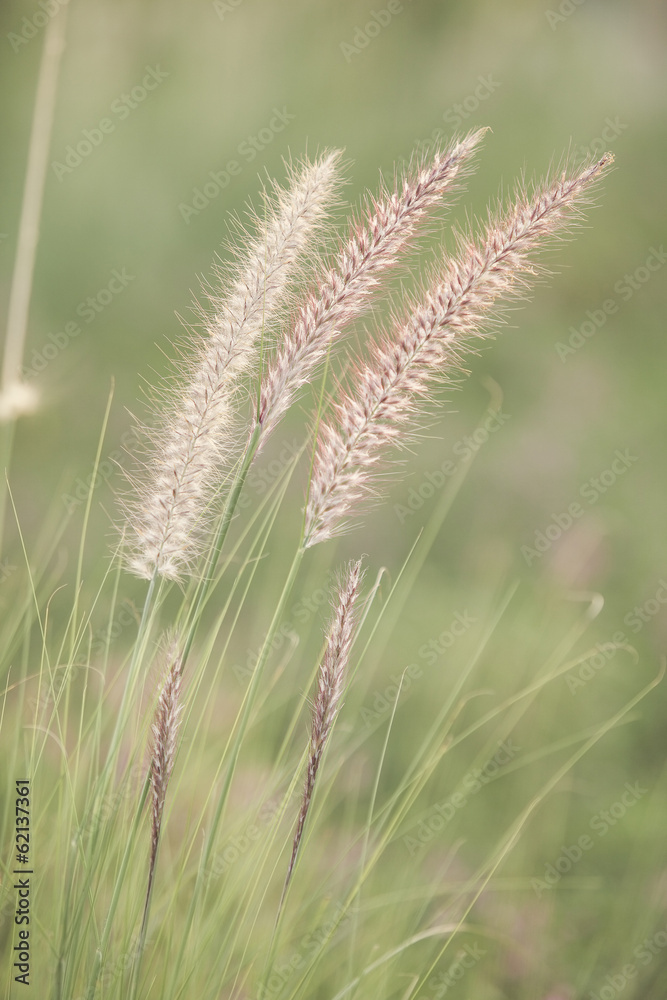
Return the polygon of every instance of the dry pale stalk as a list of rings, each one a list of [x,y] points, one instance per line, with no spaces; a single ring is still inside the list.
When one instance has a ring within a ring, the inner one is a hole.
[[[38,393],[34,385],[24,380],[21,375],[39,234],[43,200],[48,167],[49,152],[61,60],[65,45],[67,9],[60,9],[57,16],[51,15],[45,36],[33,115],[15,261],[9,297],[9,307],[0,385],[0,423],[13,420],[36,409],[38,402]]]

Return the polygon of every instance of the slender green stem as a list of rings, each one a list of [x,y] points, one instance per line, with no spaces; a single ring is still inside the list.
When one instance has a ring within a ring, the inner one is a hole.
[[[218,827],[223,815],[245,733],[263,672],[271,650],[273,640],[277,632],[301,564],[305,550],[300,546],[297,550],[276,608],[246,694],[231,750],[229,762],[213,821],[206,841],[202,858],[201,869],[206,869]]]
[[[80,592],[83,569],[83,560],[89,520],[91,511],[93,494],[98,473],[105,436],[114,393],[114,385],[112,381],[93,467],[93,473],[86,500],[77,565],[76,576],[73,598],[73,608],[71,616],[70,661],[73,660],[77,643],[77,622]]]
[[[217,535],[212,547],[207,564],[194,599],[195,606],[190,622],[182,656],[182,670],[191,648],[206,600],[215,581],[215,569],[249,469],[257,450],[259,442],[260,429],[257,425],[251,437],[239,472],[228,498]],[[149,584],[121,704],[107,755],[107,759],[100,778],[101,788],[96,801],[99,801],[99,794],[104,794],[126,722],[127,709],[149,629],[158,576],[154,573]]]
[[[134,959],[132,971],[132,977],[128,1000],[134,1000],[138,986],[140,967],[145,947],[148,922],[152,900],[155,877],[159,852],[160,840],[160,831],[158,831],[157,840],[153,862],[149,875],[149,880],[143,914],[138,947]]]
[[[127,842],[120,868],[118,873],[105,923],[86,991],[85,996],[90,997],[94,996],[102,966],[103,959],[107,948],[120,895],[138,830],[144,805],[150,786],[150,780],[147,774],[136,812],[132,830]]]
[[[155,573],[149,583],[141,618],[126,681],[120,708],[117,715],[116,722],[109,746],[105,771],[112,766],[114,761],[126,722],[126,715],[136,676],[141,660],[147,636],[150,629],[151,617],[153,612],[157,578]]]
[[[237,475],[227,499],[216,536],[210,550],[205,567],[193,597],[193,608],[189,621],[182,654],[182,670],[190,652],[205,605],[216,582],[216,568],[249,470],[259,447],[261,426],[256,425],[250,438]],[[241,719],[231,751],[231,759],[227,769],[224,786],[218,802],[215,819],[207,840],[200,873],[206,870],[216,832],[223,815],[245,731],[263,667],[268,657],[273,639],[297,574],[304,549],[299,547],[268,632],[262,652],[245,699]],[[98,788],[96,804],[106,790],[126,721],[127,709],[150,624],[157,579],[155,573],[149,585],[121,705]],[[150,876],[139,941],[139,949],[134,962],[130,993],[131,999],[136,995],[141,959],[146,939],[157,859]],[[95,984],[101,968],[102,957],[110,931],[113,913],[110,909],[91,977]],[[198,878],[190,905],[187,927],[191,925],[198,898],[198,888],[202,884]],[[119,873],[114,890],[114,911],[127,868],[126,862]],[[188,935],[187,930],[182,939],[181,958]],[[147,793],[144,788],[142,804]]]
[[[194,605],[182,654],[182,670],[190,651],[203,609],[215,582],[215,572],[241,492],[245,483],[248,472],[257,452],[262,428],[257,423],[251,436],[237,476],[228,496],[216,537],[211,548],[208,559],[193,601]]]
[[[177,971],[181,966],[183,957],[188,940],[200,894],[203,887],[218,829],[223,818],[241,747],[258,690],[261,678],[272,647],[273,640],[277,632],[305,553],[303,545],[299,544],[270,624],[241,708],[240,716],[235,725],[234,739],[231,748],[222,788],[216,806],[216,810],[206,838],[184,928],[181,937],[179,953],[174,966]]]
[[[182,671],[192,646],[205,604],[215,583],[215,572],[234,513],[250,467],[258,449],[261,428],[257,424],[250,438],[238,473],[228,496],[216,536],[210,550],[205,567],[193,597],[193,609],[189,622],[181,659]],[[156,580],[154,573],[148,591],[122,702],[103,773],[102,794],[105,790],[109,774],[125,722],[125,707],[132,689],[137,666],[140,661],[151,610]],[[135,997],[138,982],[140,965],[145,943],[153,891],[155,871],[157,866],[157,850],[155,862],[149,876],[149,881],[140,934],[139,947],[133,966],[130,997]],[[125,873],[123,868],[115,887],[120,891],[120,882]]]
[[[126,724],[130,700],[139,666],[141,662],[146,638],[150,628],[157,579],[155,573],[149,584],[130,664],[120,707],[116,717],[116,723],[111,738],[104,765],[97,782],[97,788],[90,805],[84,815],[83,824],[98,811],[105,797],[114,767],[122,735]],[[91,853],[94,853],[101,824],[96,824],[91,841]]]
[[[395,698],[381,753],[368,808],[366,823],[363,836],[359,868],[361,872],[365,871],[368,854],[371,827],[372,827],[381,776],[387,753],[390,738],[407,668],[403,671]],[[363,882],[357,886],[357,895],[352,897],[351,905],[352,911],[352,928],[348,964],[348,973],[351,978],[353,959],[358,934],[359,914],[359,903]]]

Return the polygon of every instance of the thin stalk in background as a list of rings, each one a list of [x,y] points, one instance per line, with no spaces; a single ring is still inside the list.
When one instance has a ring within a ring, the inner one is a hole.
[[[664,658],[657,676],[644,687],[616,713],[605,721],[582,746],[569,758],[531,799],[522,811],[517,819],[506,832],[493,859],[479,870],[473,878],[476,887],[466,908],[460,918],[461,924],[467,918],[495,872],[515,846],[524,828],[533,814],[581,758],[585,756],[609,731],[617,726],[629,712],[647,696],[663,679],[667,670],[667,658]],[[438,952],[428,968],[422,975],[422,983],[426,982],[447,950],[453,939],[453,934]]]
[[[10,465],[15,420],[22,414],[33,411],[38,400],[35,388],[23,380],[20,374],[24,353],[43,201],[61,58],[64,49],[67,7],[62,7],[49,20],[44,39],[28,150],[27,165],[19,225],[16,255],[10,290],[7,325],[0,388],[0,424],[5,424],[2,430],[2,476],[0,480],[0,551],[2,545],[6,500],[4,472]]]
[[[74,600],[70,624],[71,634],[69,655],[71,661],[75,650],[77,634],[77,622],[79,599],[82,577],[84,553],[88,526],[93,496],[99,465],[114,393],[114,384],[112,380],[106,408],[94,463],[92,476],[85,505],[82,530],[78,556],[76,576],[74,591]]]

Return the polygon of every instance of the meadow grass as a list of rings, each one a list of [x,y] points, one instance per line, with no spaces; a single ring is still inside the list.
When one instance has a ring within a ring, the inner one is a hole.
[[[520,911],[534,895],[531,870],[506,873],[504,869],[538,809],[603,737],[622,724],[658,679],[643,684],[608,717],[591,717],[584,728],[559,724],[557,733],[545,742],[540,703],[591,651],[575,652],[596,614],[591,601],[571,618],[556,647],[525,640],[513,653],[531,663],[531,677],[510,676],[490,698],[484,675],[498,654],[499,637],[517,597],[515,584],[496,589],[479,633],[447,663],[446,677],[428,677],[430,713],[420,706],[416,716],[427,722],[406,741],[396,731],[410,723],[407,675],[391,687],[381,666],[422,563],[439,532],[453,496],[445,493],[392,584],[384,570],[369,588],[339,728],[324,761],[289,892],[280,907],[307,753],[302,727],[319,660],[312,650],[301,656],[295,641],[273,653],[254,703],[229,670],[231,636],[249,610],[254,588],[264,595],[271,580],[257,580],[290,475],[290,467],[257,507],[229,554],[234,579],[223,599],[209,606],[183,686],[183,714],[177,758],[165,803],[163,835],[143,956],[137,950],[148,876],[151,835],[146,749],[163,667],[167,651],[157,649],[157,615],[147,630],[146,657],[104,797],[98,789],[135,637],[107,635],[98,654],[92,654],[92,623],[84,611],[77,640],[71,645],[71,620],[51,623],[46,595],[24,612],[23,640],[5,679],[2,734],[8,775],[29,774],[32,783],[35,869],[33,988],[53,997],[104,996],[351,996],[438,995],[450,967],[484,953],[464,974],[466,995],[492,996],[505,959],[524,946],[513,931],[488,915],[497,897]],[[116,620],[121,576],[112,562],[90,597],[101,622]],[[446,803],[458,791],[469,800],[441,827],[426,823],[435,802]],[[231,790],[225,781],[244,714],[248,721]],[[509,739],[518,747],[515,756],[494,771],[487,765]],[[569,891],[583,893],[598,881],[588,872],[569,876]],[[466,777],[488,769],[479,798],[466,791]],[[11,831],[11,788],[5,791],[4,830]],[[372,695],[378,684],[386,694],[386,712]],[[516,993],[527,996],[534,987],[529,977]],[[487,801],[497,786],[506,788],[501,800]],[[486,796],[486,823],[476,810]],[[320,632],[319,614],[305,631]],[[392,741],[407,750],[391,758]],[[270,605],[259,616],[267,627]]]
[[[86,500],[73,519],[45,508],[41,537],[28,538],[6,483],[19,557],[3,602],[0,736],[4,768],[2,844],[13,844],[15,781],[31,781],[30,990],[53,1000],[80,998],[409,998],[441,996],[563,998],[603,987],[620,942],[611,932],[581,950],[571,899],[586,929],[616,892],[595,873],[602,846],[572,847],[591,818],[575,796],[583,765],[622,733],[665,670],[641,666],[627,642],[615,646],[635,671],[613,697],[569,711],[562,682],[590,659],[601,602],[593,593],[559,605],[490,570],[482,594],[439,591],[430,612],[435,637],[456,620],[456,637],[431,660],[419,651],[396,672],[396,656],[416,585],[472,470],[474,454],[461,463],[418,530],[406,531],[405,557],[395,566],[365,566],[357,534],[353,561],[339,567],[330,540],[384,493],[383,469],[424,430],[432,384],[452,375],[497,325],[499,303],[525,291],[539,269],[531,252],[577,217],[579,200],[610,158],[557,172],[456,242],[418,290],[401,298],[359,358],[339,358],[341,337],[370,304],[466,164],[483,133],[476,133],[415,162],[366,201],[332,255],[314,258],[306,228],[318,238],[340,158],[332,153],[292,169],[285,189],[271,188],[250,243],[202,312],[203,334],[193,332],[193,354],[161,409],[112,553],[104,560],[89,527],[114,393],[107,401]],[[276,425],[309,385],[301,443],[260,496],[243,503],[252,469],[273,461]],[[15,937],[12,856],[2,859],[2,942],[7,996],[21,995],[12,959]],[[642,997],[660,995],[659,952],[646,965]],[[641,934],[656,934],[659,897],[641,908]],[[631,822],[654,801],[639,790],[624,806]],[[61,541],[72,538],[76,524],[76,559],[59,563]]]

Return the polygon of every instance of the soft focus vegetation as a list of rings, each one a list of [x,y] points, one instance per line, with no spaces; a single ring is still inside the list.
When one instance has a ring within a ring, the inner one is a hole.
[[[387,4],[177,0],[70,2],[25,359],[41,396],[40,408],[15,426],[0,569],[2,813],[1,943],[7,996],[28,994],[11,980],[14,780],[32,767],[34,857],[32,995],[83,996],[133,822],[138,824],[117,917],[103,960],[102,997],[126,996],[127,972],[111,973],[139,933],[150,825],[137,806],[147,729],[161,668],[156,626],[145,651],[144,698],[124,736],[120,759],[130,770],[85,848],[107,878],[63,932],[69,882],[74,898],[86,900],[86,884],[71,842],[114,723],[147,588],[114,563],[117,474],[143,392],[188,337],[180,322],[217,254],[227,256],[229,213],[243,214],[267,175],[284,178],[283,158],[342,146],[347,160],[345,199],[351,205],[422,140],[491,125],[461,205],[439,221],[432,239],[449,241],[449,227],[508,191],[520,173],[543,175],[569,145],[576,159],[611,149],[617,165],[600,187],[586,227],[547,258],[555,274],[478,358],[458,392],[448,392],[422,441],[391,468],[384,502],[339,542],[322,544],[305,558],[269,664],[215,848],[220,867],[184,936],[196,867],[220,788],[219,763],[290,564],[301,521],[307,466],[303,407],[294,407],[249,477],[227,551],[229,569],[207,612],[187,685],[183,740],[168,799],[140,997],[255,997],[273,942],[275,970],[269,997],[460,997],[483,999],[663,998],[667,984],[664,721],[666,685],[657,683],[667,638],[665,239],[664,155],[667,145],[666,10],[657,0],[565,3],[410,2]],[[363,553],[372,600],[352,659],[354,673],[327,757],[301,857],[277,937],[272,937],[298,802],[312,688],[335,569]],[[0,191],[0,304],[6,314],[44,27],[16,42],[40,6],[9,0],[2,5],[3,182]],[[79,165],[65,171],[67,151],[108,117],[114,126]],[[80,969],[60,995],[53,976],[55,957],[64,950]],[[123,100],[151,69],[156,86],[133,109]],[[164,626],[177,615],[182,593],[173,587],[159,609]],[[89,492],[97,454],[103,476]],[[102,294],[116,271],[118,294]]]

